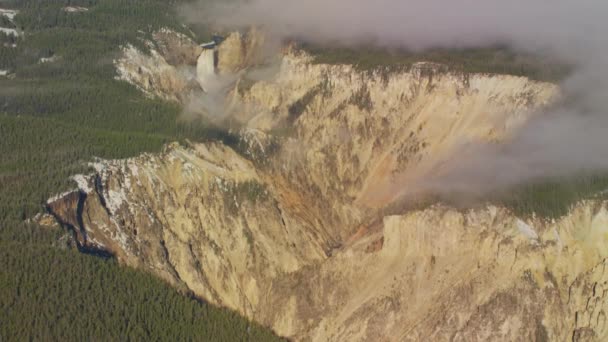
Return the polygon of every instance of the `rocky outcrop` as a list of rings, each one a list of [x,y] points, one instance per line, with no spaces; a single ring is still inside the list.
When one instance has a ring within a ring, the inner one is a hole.
[[[265,56],[263,47],[266,41],[265,36],[260,30],[253,28],[245,33],[235,32],[228,35],[225,40],[218,46],[218,72],[222,74],[232,74],[242,70],[247,67],[251,66],[262,60]]]
[[[225,305],[275,329],[279,334],[299,340],[420,340],[432,336],[433,340],[562,340],[572,337],[592,336],[596,341],[605,338],[605,300],[608,215],[605,203],[582,202],[565,217],[555,222],[532,219],[523,221],[501,208],[491,207],[463,212],[439,206],[384,218],[361,228],[348,239],[340,241],[328,234],[324,218],[329,213],[313,206],[314,200],[292,190],[285,179],[280,180],[258,171],[253,164],[221,144],[210,144],[188,148],[172,145],[161,156],[145,155],[134,159],[96,164],[97,172],[81,184],[79,196],[70,195],[49,205],[57,216],[74,224],[84,247],[111,251],[124,263],[151,271],[177,286],[219,305]],[[86,198],[79,206],[73,198]]]
[[[187,36],[169,29],[164,28],[152,34],[158,50],[168,64],[176,66],[183,65],[187,65],[192,66],[196,65],[198,57],[203,51],[204,49]]]
[[[183,145],[171,144],[160,154],[113,161],[100,160],[92,164],[96,172],[75,177],[80,189],[51,200],[47,206],[59,221],[72,229],[81,247],[110,252],[127,265],[146,269],[174,285],[213,303],[229,307],[295,340],[335,341],[402,340],[560,340],[602,340],[608,337],[606,322],[608,204],[598,201],[581,202],[558,221],[516,217],[504,208],[489,206],[464,211],[438,205],[412,211],[393,206],[403,187],[412,186],[453,153],[458,143],[501,142],[541,107],[550,104],[560,91],[554,85],[505,75],[466,75],[447,72],[440,66],[421,63],[404,72],[358,72],[350,66],[316,65],[305,54],[291,53],[283,56],[276,76],[250,81],[246,49],[241,50],[243,39],[232,38],[219,45],[220,66],[222,48],[239,50],[223,69],[232,72],[240,69],[240,77],[225,97],[226,112],[244,128],[229,147],[219,142]]]
[[[322,227],[322,215],[296,193],[284,193],[278,183],[270,182],[268,175],[258,172],[252,163],[224,145],[217,144],[197,145],[190,149],[171,144],[161,155],[147,155],[124,161],[101,162],[92,164],[96,171],[93,176],[78,178],[80,190],[49,203],[50,210],[73,229],[81,246],[86,249],[108,251],[128,265],[149,269],[175,285],[189,289],[198,295],[220,305],[224,305],[251,315],[271,280],[279,275],[292,272],[326,258],[327,243],[332,240],[324,234]]]
[[[158,96],[164,99],[179,102],[189,91],[189,81],[179,73],[177,68],[167,63],[165,59],[155,50],[151,49],[149,55],[141,52],[131,44],[123,48],[123,56],[115,62],[118,73],[117,79],[136,85],[138,89],[148,96]]]
[[[248,91],[235,92],[238,113],[249,126],[268,131],[289,127],[298,141],[306,145],[306,153],[301,153],[296,168],[307,168],[306,176],[324,192],[334,192],[329,197],[356,201],[367,206],[381,207],[393,200],[399,194],[390,191],[390,180],[398,171],[402,178],[415,180],[431,170],[460,144],[478,141],[497,141],[503,139],[527,119],[534,109],[548,105],[559,91],[554,85],[531,81],[525,78],[501,75],[464,75],[429,69],[425,63],[416,64],[409,72],[394,73],[374,72],[358,72],[350,66],[312,65],[306,55],[289,55],[283,59],[280,71],[276,78],[255,83]]]
[[[196,65],[198,57],[203,49],[185,35],[166,29],[153,33],[154,41],[145,41],[148,51],[144,52],[132,45],[122,46],[122,55],[114,61],[117,72],[116,79],[128,82],[136,87],[146,95],[150,97],[156,97],[175,102],[184,102],[190,97],[192,92],[201,89],[196,79]]]
[[[321,265],[320,269],[308,270],[276,282],[272,287],[276,293],[290,292],[289,299],[272,297],[269,307],[282,308],[268,317],[268,322],[282,322],[276,328],[278,332],[290,333],[294,325],[306,322],[295,339],[332,340],[433,340],[439,341],[504,340],[570,340],[574,334],[588,334],[596,340],[605,340],[607,332],[603,322],[606,305],[600,289],[605,282],[606,238],[599,238],[608,226],[606,204],[582,203],[562,220],[551,223],[534,220],[525,223],[502,209],[493,207],[461,213],[448,208],[436,207],[403,215],[385,217],[378,230],[355,241]],[[522,226],[530,227],[537,235],[534,239],[522,232]],[[381,249],[369,249],[380,241]],[[287,291],[292,285],[296,291]]]

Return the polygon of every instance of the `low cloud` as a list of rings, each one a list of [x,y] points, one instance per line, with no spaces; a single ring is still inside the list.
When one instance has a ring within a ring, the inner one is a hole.
[[[499,188],[547,177],[568,176],[581,171],[608,171],[608,72],[608,21],[605,17],[608,12],[608,2],[596,0],[452,0],[307,0],[250,0],[191,7],[187,12],[190,20],[211,22],[218,27],[232,27],[258,25],[276,36],[285,38],[294,37],[322,44],[356,46],[363,43],[386,47],[393,47],[414,49],[488,46],[496,44],[506,44],[515,49],[530,52],[547,54],[571,64],[575,67],[573,74],[561,84],[563,95],[562,103],[535,117],[518,131],[508,142],[498,145],[462,144],[454,154],[454,159],[445,161],[414,188],[404,192],[433,191],[492,191]]]

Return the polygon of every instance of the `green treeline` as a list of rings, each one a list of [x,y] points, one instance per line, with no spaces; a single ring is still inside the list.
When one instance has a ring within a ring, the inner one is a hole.
[[[48,244],[50,240],[55,240],[60,236],[55,232],[46,232],[40,227],[24,227],[20,237],[2,235],[0,246],[0,261],[2,268],[0,275],[0,310],[2,317],[0,328],[0,341],[126,341],[130,340],[139,341],[149,340],[160,341],[263,341],[278,340],[270,331],[239,317],[236,313],[199,302],[179,293],[160,280],[146,273],[117,265],[115,261],[84,255],[72,250],[61,250]]]
[[[22,36],[15,40],[16,48],[9,44],[0,46],[0,68],[11,72],[11,77],[0,77],[0,152],[0,217],[13,219],[30,216],[41,210],[44,199],[71,186],[68,177],[76,172],[86,171],[84,165],[94,157],[109,158],[124,158],[147,152],[159,151],[166,142],[186,139],[201,140],[223,138],[222,132],[210,129],[200,122],[178,122],[181,106],[157,99],[146,98],[131,85],[115,80],[113,61],[119,54],[120,45],[127,43],[142,44],[141,38],[162,27],[184,30],[175,15],[175,1],[147,0],[134,1],[118,0],[49,1],[19,0],[11,4],[20,11],[13,24],[22,31]],[[90,11],[78,13],[66,13],[62,8],[67,5],[88,7]],[[40,63],[40,58],[52,58],[52,62]],[[13,56],[10,62],[5,56]]]
[[[418,51],[412,51],[401,49],[388,50],[374,47],[370,45],[354,48],[346,48],[319,46],[311,44],[301,44],[302,48],[313,55],[315,63],[328,64],[352,64],[356,69],[365,71],[376,70],[388,72],[403,70],[409,70],[414,63],[423,61],[442,64],[448,67],[451,72],[473,73],[502,74],[527,77],[533,80],[555,82],[564,78],[570,73],[570,66],[544,57],[516,52],[506,47],[502,46],[483,48],[443,49],[434,49]]]
[[[183,295],[160,280],[146,273],[117,265],[115,261],[84,255],[67,248],[66,232],[39,227],[23,221],[42,211],[46,198],[76,186],[68,177],[77,173],[87,172],[87,165],[94,157],[123,158],[160,150],[169,141],[221,139],[227,136],[198,122],[180,123],[177,119],[181,110],[178,105],[144,97],[130,85],[115,80],[113,61],[119,54],[120,45],[128,42],[144,49],[143,39],[162,26],[187,33],[174,14],[177,1],[155,0],[3,0],[1,7],[19,9],[14,24],[2,18],[0,26],[18,29],[21,34],[18,38],[0,33],[0,70],[8,70],[9,77],[0,76],[0,270],[0,341],[40,340],[45,341],[121,340],[190,341],[261,341],[278,339],[269,330],[256,325],[228,310],[214,307]],[[88,7],[89,12],[67,13],[61,9],[67,5]],[[43,64],[40,58],[52,58]]]
[[[604,174],[590,173],[582,172],[575,176],[565,177],[548,180],[539,180],[522,185],[494,195],[492,199],[493,202],[507,207],[513,210],[517,214],[521,216],[529,216],[534,214],[540,217],[549,218],[558,218],[567,214],[571,206],[584,199],[606,199],[608,194],[608,175]]]

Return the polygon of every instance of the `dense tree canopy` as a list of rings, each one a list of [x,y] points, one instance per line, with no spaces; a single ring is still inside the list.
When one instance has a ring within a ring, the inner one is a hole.
[[[176,104],[145,98],[128,84],[114,80],[115,72],[111,61],[118,55],[120,45],[128,42],[142,46],[142,40],[161,27],[185,30],[177,20],[174,9],[176,1],[154,0],[16,0],[2,3],[20,11],[13,23],[3,17],[0,26],[17,28],[21,34],[18,38],[0,33],[0,69],[8,71],[9,77],[0,77],[0,266],[0,341],[44,340],[124,340],[259,341],[276,339],[272,332],[249,321],[228,310],[214,307],[184,295],[149,274],[119,266],[114,260],[84,255],[66,247],[66,231],[50,230],[23,221],[42,211],[46,198],[75,186],[68,176],[87,171],[86,163],[94,157],[122,158],[160,150],[164,143],[187,138],[201,140],[216,137],[200,123],[180,124],[176,119],[181,110]],[[61,8],[68,5],[89,7],[87,12],[67,13]],[[41,63],[40,58],[52,58],[51,62]]]

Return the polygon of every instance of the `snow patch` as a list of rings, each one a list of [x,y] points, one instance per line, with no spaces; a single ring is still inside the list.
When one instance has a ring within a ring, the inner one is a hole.
[[[7,35],[11,35],[17,37],[19,36],[19,32],[15,29],[10,28],[6,28],[0,27],[0,32],[2,32],[6,34]]]
[[[85,7],[77,6],[67,6],[63,8],[63,12],[64,11],[68,13],[76,13],[87,12],[89,9]]]
[[[67,196],[75,192],[79,191],[78,189],[74,189],[56,195],[52,197],[47,200],[46,204],[50,204]]]
[[[112,215],[115,215],[120,208],[127,200],[124,190],[121,189],[121,191],[108,190],[107,193],[106,204]]]
[[[89,235],[87,235],[87,242],[95,246],[96,248],[104,250],[107,250],[107,247],[102,243],[97,240],[93,237]]]
[[[92,192],[93,188],[89,185],[89,181],[87,177],[83,175],[76,175],[71,178],[77,183],[79,189],[87,194]]]
[[[99,161],[90,163],[89,164],[90,167],[94,168],[97,173],[102,173],[107,169],[107,165],[100,160]]]
[[[0,10],[0,16],[3,16],[7,18],[12,22],[13,21],[15,16],[19,13],[17,10],[1,9]]]
[[[57,56],[53,56],[51,57],[43,57],[39,59],[39,63],[41,64],[50,63],[55,61],[59,58]]]

